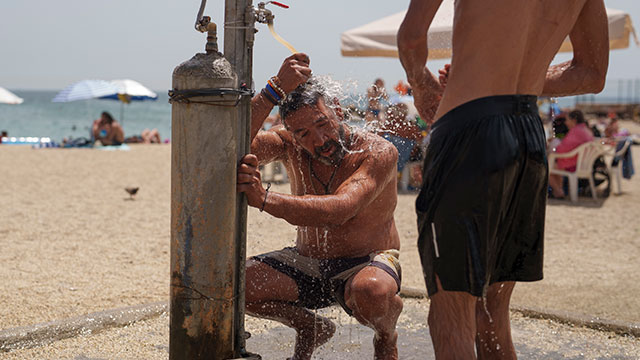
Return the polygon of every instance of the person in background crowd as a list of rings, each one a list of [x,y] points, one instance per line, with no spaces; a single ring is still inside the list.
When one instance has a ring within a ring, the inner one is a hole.
[[[581,145],[594,139],[592,132],[588,127],[583,114],[580,110],[574,110],[567,115],[566,126],[569,130],[567,134],[555,148],[556,153],[566,153],[571,151]],[[549,185],[552,189],[552,197],[561,199],[565,197],[563,186],[563,176],[555,174],[549,174]],[[577,163],[577,155],[571,158],[567,158],[557,159],[556,164],[548,164],[570,172],[575,171]]]

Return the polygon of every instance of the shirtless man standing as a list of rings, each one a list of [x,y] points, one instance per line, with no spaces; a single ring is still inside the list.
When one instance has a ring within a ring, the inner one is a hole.
[[[511,339],[509,319],[509,300],[516,281],[533,281],[542,279],[543,240],[548,168],[545,147],[545,139],[536,104],[537,96],[562,96],[602,91],[608,64],[608,27],[603,0],[456,0],[453,29],[452,62],[449,72],[445,71],[446,90],[425,66],[428,57],[427,32],[442,0],[412,0],[398,34],[399,55],[415,97],[415,103],[423,119],[436,119],[425,162],[423,186],[416,202],[420,235],[418,242],[425,279],[430,297],[429,326],[437,359],[465,359],[486,358],[515,359],[516,355]],[[548,66],[568,34],[573,46],[573,60],[558,65]]]
[[[250,205],[297,226],[296,246],[252,257],[246,263],[246,309],[249,314],[279,321],[297,331],[293,360],[309,359],[316,348],[329,340],[335,331],[335,325],[328,319],[315,315],[312,310],[338,303],[361,323],[374,329],[376,333],[374,339],[375,359],[397,359],[397,343],[396,321],[402,309],[402,302],[398,294],[400,289],[399,238],[393,217],[397,200],[396,185],[396,170],[397,152],[391,144],[374,134],[354,132],[342,122],[343,115],[338,103],[329,97],[320,85],[310,79],[309,57],[298,52],[285,60],[276,77],[272,78],[266,88],[252,100],[251,153],[243,158],[238,169],[238,191],[245,193]],[[277,193],[263,187],[257,165],[278,160],[284,162],[291,181],[291,194]],[[274,105],[279,102],[282,124],[265,131],[259,131]]]

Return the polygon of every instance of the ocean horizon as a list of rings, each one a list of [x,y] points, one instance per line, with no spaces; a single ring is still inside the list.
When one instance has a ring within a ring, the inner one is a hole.
[[[168,101],[168,90],[157,90],[158,99],[154,101],[135,101],[128,104],[106,99],[94,99],[62,103],[51,102],[59,90],[10,90],[25,100],[21,105],[0,104],[0,131],[7,131],[9,136],[22,137],[47,137],[56,142],[60,142],[65,138],[89,138],[93,120],[98,119],[103,111],[107,111],[122,124],[126,136],[138,135],[145,129],[158,129],[162,140],[171,138],[171,105]],[[640,103],[640,80],[626,80],[624,86],[618,81],[608,81],[605,90],[597,95],[574,96],[557,98],[559,108],[572,108],[578,102],[623,103]],[[352,94],[343,101],[344,106],[352,104],[364,109],[365,103],[364,94]]]
[[[90,138],[90,131],[93,120],[98,119],[103,111],[107,111],[118,121],[122,124],[126,136],[138,135],[146,128],[150,129],[157,128],[163,140],[171,137],[171,106],[168,102],[167,91],[156,91],[158,99],[154,101],[136,101],[129,104],[123,104],[119,101],[104,99],[94,99],[61,103],[50,102],[59,91],[53,90],[10,90],[25,101],[19,105],[0,104],[0,130],[6,130],[10,136],[50,137],[53,141],[60,142],[64,138]]]

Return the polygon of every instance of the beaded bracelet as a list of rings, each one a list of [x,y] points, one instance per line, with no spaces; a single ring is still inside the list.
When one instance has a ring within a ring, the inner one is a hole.
[[[268,84],[276,91],[277,91],[280,96],[280,97],[284,99],[286,96],[286,94],[279,85],[280,84],[279,79],[277,76],[273,76],[268,80]]]

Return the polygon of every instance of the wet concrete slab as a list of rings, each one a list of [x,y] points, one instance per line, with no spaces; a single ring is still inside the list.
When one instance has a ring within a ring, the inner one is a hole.
[[[562,324],[553,321],[527,318],[517,313],[512,313],[512,335],[519,359],[640,359],[640,340],[634,337],[617,335],[612,332],[605,332]],[[321,310],[319,314],[329,317],[340,323],[335,336],[316,352],[314,359],[373,359],[373,331],[357,323],[337,308]],[[427,323],[428,301],[405,299],[403,312],[398,322],[399,344],[399,358],[409,360],[435,359]],[[292,354],[295,332],[283,326],[276,325],[253,335],[247,342],[247,349],[260,353],[264,359],[283,359]]]
[[[557,323],[553,321],[527,318],[517,313],[512,313],[513,337],[519,359],[640,359],[640,342],[638,338]],[[30,349],[15,350],[0,354],[0,359],[67,359],[78,360],[119,359],[168,359],[169,317],[166,313],[158,317],[138,322],[125,327],[109,329],[98,333],[89,333]],[[373,359],[373,331],[359,324],[337,307],[320,310],[318,314],[333,319],[337,325],[336,335],[315,353],[314,359]],[[427,323],[428,300],[405,299],[403,312],[398,323],[400,360],[434,359]],[[252,335],[247,342],[247,350],[260,354],[263,359],[285,359],[292,355],[295,332],[275,322],[247,317],[246,328]]]

